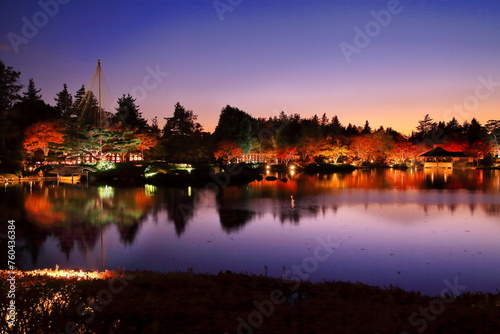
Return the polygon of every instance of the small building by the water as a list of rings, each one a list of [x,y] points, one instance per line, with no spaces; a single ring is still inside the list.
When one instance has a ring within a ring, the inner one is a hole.
[[[439,146],[437,146],[431,150],[420,155],[419,160],[424,162],[424,168],[451,168],[471,166],[474,164],[475,158],[468,155],[463,152],[456,152],[448,151]]]

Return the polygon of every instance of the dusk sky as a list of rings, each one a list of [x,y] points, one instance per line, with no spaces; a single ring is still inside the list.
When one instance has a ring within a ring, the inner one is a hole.
[[[72,94],[89,82],[100,58],[109,89],[106,105],[109,110],[121,94],[131,93],[137,97],[143,116],[149,120],[157,115],[162,126],[164,117],[171,117],[177,101],[194,112],[206,131],[213,131],[222,108],[227,104],[240,108],[255,117],[270,117],[282,111],[308,117],[317,114],[337,115],[342,123],[361,125],[368,119],[373,129],[383,125],[409,134],[427,113],[436,121],[449,120],[454,116],[461,122],[475,117],[484,125],[488,119],[500,119],[500,1],[354,1],[323,1],[219,0],[215,1],[119,0],[47,0],[35,1],[3,0],[0,4],[0,60],[22,73],[21,82],[25,85],[32,76],[46,103],[53,104],[56,93],[67,83]],[[149,75],[158,70],[157,81]],[[33,24],[38,31],[34,32],[27,26]],[[44,12],[43,3],[52,4]]]

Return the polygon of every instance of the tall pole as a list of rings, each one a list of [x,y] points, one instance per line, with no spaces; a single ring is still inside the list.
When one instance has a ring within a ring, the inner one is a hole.
[[[101,61],[102,60],[98,59],[98,94],[99,104],[99,108],[100,110],[102,106],[101,105]]]

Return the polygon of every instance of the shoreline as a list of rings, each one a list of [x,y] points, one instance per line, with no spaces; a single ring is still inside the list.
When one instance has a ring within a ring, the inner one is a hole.
[[[199,173],[184,175],[186,174],[160,174],[150,178],[146,178],[142,175],[134,173],[108,171],[95,174],[88,174],[91,180],[90,184],[101,184],[105,183],[126,184],[136,185],[141,184],[149,184],[158,186],[181,185],[201,185],[213,181],[209,174]],[[86,175],[65,176],[29,176],[23,177],[10,173],[0,173],[0,184],[30,182],[35,181],[39,182],[44,181],[61,181],[67,183],[79,184],[81,182],[86,182]],[[407,168],[403,169],[398,167],[382,166],[324,165],[310,165],[303,168],[302,173],[309,174],[315,174],[348,173],[355,170],[378,169],[389,169],[406,170],[412,168]],[[254,180],[259,180],[263,178],[262,170],[258,168],[246,168],[242,175],[235,175],[230,178],[231,184],[243,184],[248,183]],[[500,167],[475,167],[473,168],[466,168],[466,170],[500,170]],[[435,168],[439,171],[443,170],[452,171],[456,169]],[[72,182],[67,182],[68,177],[72,179]],[[80,176],[84,176],[84,180],[80,180]],[[465,170],[460,167],[455,170]],[[417,170],[422,170],[425,168],[417,168]]]

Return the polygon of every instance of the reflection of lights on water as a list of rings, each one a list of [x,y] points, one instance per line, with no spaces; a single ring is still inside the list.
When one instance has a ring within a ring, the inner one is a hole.
[[[191,186],[188,186],[188,196],[191,196],[192,192],[192,190]]]
[[[152,195],[153,197],[157,188],[156,186],[148,184],[146,184],[145,187],[145,191],[146,195],[151,197]]]
[[[291,207],[293,210],[295,206],[295,202],[293,196],[293,195],[291,195]]]
[[[114,197],[114,188],[106,185],[105,186],[101,186],[97,188],[99,197],[102,198],[110,198]]]

